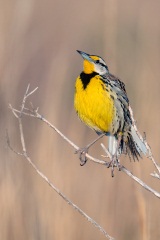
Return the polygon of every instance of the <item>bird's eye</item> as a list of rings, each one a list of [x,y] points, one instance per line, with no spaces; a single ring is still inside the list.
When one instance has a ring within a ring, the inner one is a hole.
[[[98,60],[94,61],[97,63],[100,63],[100,61]]]

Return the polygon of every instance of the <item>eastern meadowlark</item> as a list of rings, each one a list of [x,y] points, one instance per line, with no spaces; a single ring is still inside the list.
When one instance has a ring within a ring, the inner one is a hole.
[[[142,153],[146,155],[147,153],[147,149],[144,143],[137,134],[133,125],[129,108],[129,102],[125,88],[124,82],[119,81],[121,80],[110,73],[107,66],[105,62],[101,57],[94,55],[90,55],[84,52],[77,50],[78,53],[82,56],[83,60],[83,70],[76,80],[75,87],[74,106],[77,113],[80,119],[87,125],[91,128],[95,130],[100,136],[105,135],[109,136],[109,140],[108,149],[113,158],[112,165],[118,162],[117,158],[119,154],[127,154],[134,159],[138,159]],[[82,149],[81,154],[84,153]]]

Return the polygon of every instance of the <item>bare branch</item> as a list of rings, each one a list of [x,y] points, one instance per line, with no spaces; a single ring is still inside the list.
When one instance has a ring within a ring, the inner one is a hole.
[[[14,150],[10,143],[10,142],[7,131],[6,134],[7,143],[10,149],[15,153],[24,157],[29,163],[41,178],[48,183],[49,186],[65,200],[68,204],[72,206],[73,210],[74,209],[82,215],[87,220],[94,226],[99,229],[99,231],[103,233],[106,238],[110,240],[114,240],[114,238],[109,235],[97,222],[90,217],[84,212],[76,205],[69,200],[59,189],[55,187],[53,183],[40,171],[30,158],[27,153],[24,135],[22,121],[22,115],[27,115],[36,117],[38,119],[43,120],[43,122],[44,122],[53,129],[65,140],[76,149],[80,149],[66,137],[56,128],[45,119],[36,111],[29,111],[30,113],[27,113],[23,111],[25,110],[29,110],[25,108],[26,99],[38,89],[36,88],[32,91],[29,93],[28,93],[30,85],[28,85],[27,89],[22,101],[21,109],[20,111],[13,108],[10,103],[9,107],[14,115],[18,120],[19,122],[19,126],[20,136],[23,153],[20,153]],[[19,113],[19,115],[16,114]]]
[[[59,189],[55,187],[51,181],[41,172],[33,162],[29,156],[28,156],[25,142],[22,121],[22,117],[23,115],[31,117],[33,117],[40,120],[46,124],[55,131],[68,143],[73,147],[76,151],[80,149],[79,147],[68,138],[58,129],[40,114],[38,112],[38,108],[35,109],[32,104],[30,109],[25,107],[25,104],[28,97],[35,92],[38,88],[36,88],[30,92],[29,91],[30,86],[29,84],[23,98],[21,108],[20,110],[14,109],[10,103],[9,107],[16,118],[18,119],[19,125],[20,136],[23,153],[18,152],[14,150],[10,143],[10,141],[7,132],[6,135],[7,143],[10,149],[15,153],[24,157],[30,164],[34,169],[49,185],[51,187],[70,205],[83,216],[103,233],[105,237],[109,239],[109,240],[113,240],[113,238],[96,222],[92,219],[77,206],[68,199]],[[143,139],[136,127],[134,118],[133,117],[133,113],[131,107],[130,110],[131,116],[133,123],[133,125],[137,133],[140,138],[144,143],[148,150],[149,155],[148,158],[151,159],[158,172],[158,173],[155,172],[151,174],[152,176],[157,178],[160,179],[160,167],[156,162],[152,154],[151,149],[146,141],[146,139]],[[137,177],[135,176],[128,170],[123,166],[121,166],[120,170],[126,174],[134,180],[144,188],[153,194],[157,197],[160,198],[160,193],[156,191],[150,187]],[[107,161],[97,159],[86,153],[86,158],[94,162],[108,167],[110,166]],[[101,145],[105,152],[107,158],[111,159],[111,155],[110,154],[103,144],[101,144]]]
[[[22,114],[25,115],[36,118],[42,121],[55,131],[68,143],[77,151],[80,148],[68,138],[58,129],[46,119],[41,115],[38,113],[38,109],[34,110],[34,108],[32,104],[32,109],[24,108],[25,111],[22,112]],[[121,170],[138,183],[147,190],[149,191],[157,197],[160,198],[160,193],[156,191],[150,187],[145,183],[141,180],[135,176],[128,170],[123,166],[121,166]],[[136,125],[135,126],[135,121],[133,117],[133,113],[131,107],[130,110],[133,123],[133,124],[137,133],[140,138],[145,144],[149,152],[149,157],[152,161],[156,167],[156,169],[158,169],[157,166],[158,166],[155,161],[151,153],[151,150],[149,146],[146,141],[147,140],[142,139],[142,137],[138,131]],[[86,158],[96,163],[103,165],[108,166],[108,162],[103,160],[97,159],[86,153]],[[105,152],[108,158],[111,160],[111,156],[110,154],[103,144],[101,144],[101,145]],[[21,113],[19,110],[15,109],[10,105],[10,107],[13,113]],[[156,173],[157,174],[151,174],[151,175],[157,178],[160,178],[160,175]]]

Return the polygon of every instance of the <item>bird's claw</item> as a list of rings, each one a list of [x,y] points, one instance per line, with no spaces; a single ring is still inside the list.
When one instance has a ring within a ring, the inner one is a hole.
[[[86,163],[88,159],[87,159],[86,155],[88,152],[88,148],[80,148],[74,152],[76,153],[74,154],[79,154],[79,158],[81,162],[80,165],[80,166],[84,166]]]
[[[114,177],[114,167],[118,167],[117,168],[120,172],[122,167],[118,160],[116,155],[114,155],[113,154],[112,159],[109,163],[108,161],[107,167],[110,168],[111,166],[111,176]]]

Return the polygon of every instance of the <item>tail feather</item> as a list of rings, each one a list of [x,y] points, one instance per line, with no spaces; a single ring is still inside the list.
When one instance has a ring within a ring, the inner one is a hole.
[[[134,160],[136,159],[138,160],[141,156],[140,152],[141,153],[139,148],[138,147],[131,134],[129,134],[127,138],[128,138],[127,141],[126,145],[127,143],[126,149],[127,149],[126,151],[128,154],[130,158],[132,156]]]
[[[127,154],[135,160],[136,159],[138,160],[141,155],[142,154],[147,155],[148,150],[147,149],[143,141],[143,138],[140,136],[138,134],[133,126],[131,126],[131,130],[128,134],[127,132],[127,137],[122,135],[122,138],[118,147],[118,140],[116,136],[110,135],[109,138],[108,149],[110,153],[112,156],[116,154],[118,155],[121,154]],[[116,152],[117,150],[117,154]]]
[[[132,159],[136,159],[138,160],[141,155],[142,154],[147,155],[148,150],[147,149],[143,141],[142,137],[138,135],[138,134],[133,126],[131,126],[131,130],[130,133],[128,133],[126,145],[126,151],[130,157],[130,155],[134,158]]]
[[[145,144],[144,143],[143,138],[137,134],[137,133],[134,127],[132,125],[131,130],[131,134],[137,150],[139,153],[144,153],[142,154],[146,155],[148,151]]]

